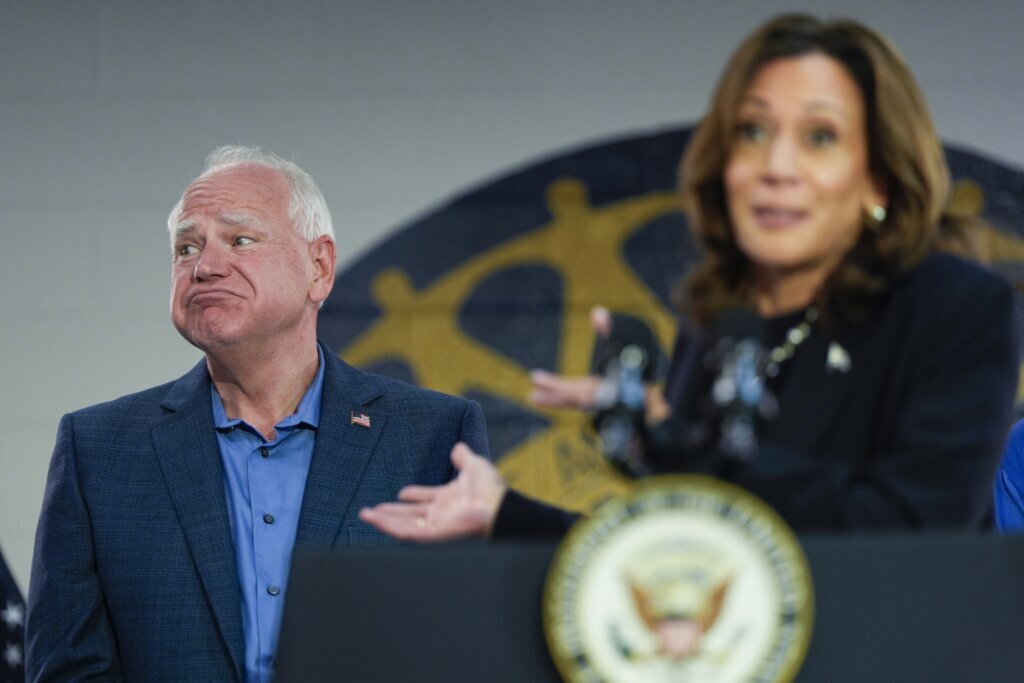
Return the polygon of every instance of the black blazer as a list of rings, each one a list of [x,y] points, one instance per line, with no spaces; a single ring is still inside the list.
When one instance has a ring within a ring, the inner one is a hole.
[[[798,530],[825,530],[946,526],[975,527],[985,519],[991,507],[991,486],[1011,417],[1018,374],[1018,341],[1015,329],[1012,292],[1005,282],[982,268],[949,255],[934,254],[895,283],[869,319],[856,324],[817,327],[787,363],[787,376],[778,394],[779,416],[765,425],[760,456],[750,463],[721,465],[717,475],[762,497]],[[685,414],[685,369],[702,345],[695,342],[671,369],[665,396]],[[847,353],[849,368],[844,372],[827,363],[830,348]],[[688,469],[684,455],[677,462],[679,470]]]
[[[759,456],[751,463],[717,463],[714,474],[763,498],[798,531],[946,527],[977,528],[990,511],[992,481],[1011,419],[1018,374],[1018,345],[1011,288],[1001,279],[982,268],[952,256],[934,254],[893,284],[870,318],[854,325],[818,326],[787,362],[777,418],[766,425]],[[513,493],[502,506],[495,528],[496,536],[563,531],[572,518],[549,509],[543,511]],[[666,397],[682,416],[692,411],[695,358],[703,353],[702,339],[680,337],[666,383]],[[827,367],[828,352],[837,345],[849,356],[849,367],[845,372]],[[670,462],[673,471],[692,471],[696,464],[681,452]]]

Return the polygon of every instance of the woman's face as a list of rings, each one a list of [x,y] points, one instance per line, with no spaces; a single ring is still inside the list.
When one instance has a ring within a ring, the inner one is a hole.
[[[757,72],[737,111],[737,125],[724,175],[728,209],[739,248],[752,261],[760,275],[786,275],[798,272],[813,276],[806,281],[821,283],[858,239],[863,224],[862,213],[874,205],[885,206],[884,195],[869,175],[865,110],[859,87],[838,61],[819,53],[771,61]]]

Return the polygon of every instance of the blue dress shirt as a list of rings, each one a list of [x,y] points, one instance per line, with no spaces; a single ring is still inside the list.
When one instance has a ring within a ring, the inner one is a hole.
[[[1002,463],[996,477],[994,492],[996,525],[1002,531],[1024,532],[1024,458],[1024,419],[1012,427],[1007,439]]]
[[[318,372],[295,412],[275,425],[276,439],[267,442],[256,429],[240,419],[229,419],[216,389],[211,386],[214,422],[225,474],[225,486],[242,599],[242,621],[245,640],[245,680],[251,683],[271,682],[291,559],[308,472],[313,453],[320,412],[324,372],[324,360],[320,349]]]

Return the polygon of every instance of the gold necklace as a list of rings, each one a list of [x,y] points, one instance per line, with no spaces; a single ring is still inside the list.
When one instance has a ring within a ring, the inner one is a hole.
[[[779,374],[781,364],[790,359],[794,355],[797,348],[808,339],[811,334],[813,324],[818,318],[818,311],[816,307],[811,306],[806,309],[805,315],[799,323],[787,330],[783,342],[768,352],[768,361],[765,367],[766,376],[773,378]]]

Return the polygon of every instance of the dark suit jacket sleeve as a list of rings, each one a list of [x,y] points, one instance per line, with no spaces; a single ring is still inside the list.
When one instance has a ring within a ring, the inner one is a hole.
[[[51,463],[36,538],[31,575],[26,632],[26,672],[28,681],[60,681],[93,679],[116,680],[121,678],[119,658],[96,567],[89,514],[80,491],[76,463],[74,426],[72,416],[64,416],[61,422]]]
[[[853,429],[871,431],[869,452],[833,457],[831,453],[804,454],[780,444],[768,443],[752,466],[735,466],[727,478],[765,498],[800,530],[891,528],[976,527],[984,521],[991,508],[992,481],[1011,416],[1018,371],[1018,345],[1011,290],[1001,282],[967,277],[929,290],[918,286],[903,312],[912,321],[888,343],[899,350],[898,377],[882,378],[884,388],[880,404],[846,406],[848,413],[831,439],[835,451],[842,448],[841,438],[854,439]],[[851,415],[862,410],[863,420]]]

